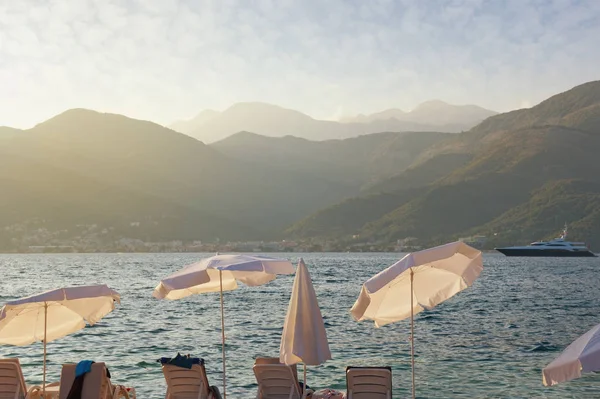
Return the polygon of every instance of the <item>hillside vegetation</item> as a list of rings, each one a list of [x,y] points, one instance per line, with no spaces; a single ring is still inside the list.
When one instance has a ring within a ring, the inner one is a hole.
[[[40,230],[64,240],[82,240],[81,230],[90,225],[111,239],[126,238],[161,241],[176,240],[252,240],[293,238],[315,242],[332,240],[387,244],[412,236],[425,245],[482,233],[490,238],[488,245],[515,244],[555,235],[567,221],[573,238],[586,240],[600,250],[600,82],[590,82],[552,97],[532,108],[492,116],[465,133],[454,134],[426,131],[364,134],[354,138],[313,141],[293,136],[273,137],[243,131],[208,146],[197,139],[153,123],[82,109],[69,110],[26,131],[0,127],[0,234],[0,250],[35,242],[21,238]],[[204,125],[223,117],[223,113],[205,112],[198,122]],[[290,113],[290,123],[305,116]]]
[[[354,225],[347,229],[335,223],[346,210],[345,202],[328,208],[301,221],[287,230],[291,236],[302,236],[307,232],[329,236],[344,230],[345,235],[359,235],[366,240],[392,241],[408,237],[416,237],[425,242],[456,238],[462,235],[481,234],[491,235],[494,243],[510,243],[555,234],[566,221],[570,224],[574,235],[581,238],[585,231],[588,240],[596,245],[600,244],[600,226],[592,223],[597,219],[600,176],[600,164],[597,159],[600,152],[600,82],[590,82],[553,97],[530,109],[516,111],[490,117],[470,131],[436,143],[421,153],[413,164],[400,173],[371,187],[374,193],[352,202],[361,205],[352,209],[357,214],[376,215],[360,226]],[[381,200],[417,187],[422,190],[408,200],[402,195],[395,206],[387,202],[387,207],[380,207]],[[540,194],[549,202],[554,195],[555,208],[541,207]],[[539,221],[533,215],[544,215],[547,219],[535,228],[531,225]],[[561,208],[556,218],[548,219],[548,212]],[[373,209],[385,209],[385,214],[374,213]],[[577,212],[569,211],[569,206],[577,206]]]
[[[306,215],[349,197],[358,195],[365,184],[388,177],[410,164],[421,151],[448,135],[440,133],[385,133],[345,140],[314,142],[293,137],[271,138],[249,133],[238,134],[210,147],[195,139],[153,123],[75,108],[27,130],[1,128],[0,133],[0,183],[4,189],[0,201],[0,245],[5,248],[23,231],[41,228],[60,232],[63,237],[77,236],[81,225],[96,225],[112,236],[161,241],[176,240],[253,240],[279,237],[285,227]]]

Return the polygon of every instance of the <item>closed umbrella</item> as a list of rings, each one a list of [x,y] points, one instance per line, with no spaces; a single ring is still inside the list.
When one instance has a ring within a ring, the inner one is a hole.
[[[483,269],[481,252],[461,242],[454,242],[448,244],[408,254],[396,263],[373,277],[363,284],[360,295],[351,310],[353,318],[358,321],[369,319],[375,321],[375,326],[378,327],[411,317],[411,336],[412,394],[415,398],[414,342],[414,315],[426,309],[431,309],[471,285]]]
[[[248,286],[257,286],[265,284],[275,279],[277,274],[294,274],[294,266],[287,260],[255,255],[234,254],[236,255],[216,255],[187,266],[181,270],[162,280],[154,290],[153,296],[159,299],[168,299],[173,300],[183,298],[195,294],[214,292],[220,292],[223,371],[223,382],[224,396],[226,399],[226,378],[224,321],[223,292],[233,290],[238,287],[238,281]]]
[[[43,371],[43,394],[45,394],[46,376],[46,343],[52,341],[82,329],[88,324],[93,325],[114,309],[114,302],[120,302],[120,295],[105,285],[96,285],[92,286],[85,286],[62,288],[7,302],[0,311],[0,344],[23,346],[43,340],[44,348]]]
[[[600,371],[600,324],[595,326],[583,335],[570,344],[559,356],[544,368],[542,372],[543,384],[549,386],[581,377],[583,372],[596,372]]]
[[[300,259],[297,269],[283,331],[280,348],[280,361],[288,365],[304,363],[304,398],[306,391],[306,365],[319,365],[332,358],[328,343],[326,331],[316,295],[309,273],[304,261]]]

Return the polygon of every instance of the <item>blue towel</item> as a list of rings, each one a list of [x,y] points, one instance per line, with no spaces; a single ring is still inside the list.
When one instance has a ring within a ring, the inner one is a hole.
[[[76,378],[91,371],[91,367],[94,362],[95,361],[88,360],[84,360],[79,362],[76,366],[75,376]]]

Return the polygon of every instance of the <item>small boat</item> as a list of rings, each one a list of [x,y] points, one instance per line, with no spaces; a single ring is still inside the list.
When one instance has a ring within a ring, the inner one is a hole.
[[[526,246],[519,246],[496,248],[495,249],[507,256],[536,257],[597,257],[583,242],[571,242],[566,240],[567,236],[567,225],[565,225],[562,235],[558,238],[548,241],[542,241],[534,242]]]

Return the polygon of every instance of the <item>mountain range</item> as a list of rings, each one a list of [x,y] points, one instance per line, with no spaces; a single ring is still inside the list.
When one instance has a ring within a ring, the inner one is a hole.
[[[467,126],[466,130],[476,125],[485,119],[498,113],[473,105],[452,105],[439,100],[430,100],[419,105],[414,109],[409,112],[394,108],[368,115],[361,114],[355,117],[347,117],[340,119],[340,122],[347,123],[369,123],[375,121],[394,119],[400,121],[441,126]]]
[[[273,237],[296,220],[349,196],[358,195],[362,187],[384,176],[392,175],[403,165],[410,165],[417,154],[447,135],[442,133],[383,133],[340,141],[313,142],[292,137],[268,138],[269,153],[264,152],[264,137],[249,133],[239,133],[212,146],[154,123],[82,109],[72,109],[27,130],[0,128],[0,184],[4,194],[0,198],[0,247],[7,247],[14,234],[28,226],[43,227],[68,236],[77,232],[78,225],[96,225],[110,230],[112,235],[150,240],[216,240],[259,239]]]
[[[600,204],[597,200],[600,168],[596,158],[600,152],[600,81],[584,84],[552,97],[533,108],[515,111],[490,117],[469,131],[434,144],[422,153],[416,161],[400,173],[371,187],[368,193],[332,206],[308,217],[291,227],[287,232],[293,236],[320,236],[359,235],[365,239],[391,241],[408,237],[434,242],[471,234],[484,234],[492,238],[491,243],[511,243],[549,237],[568,221],[575,239],[588,239],[597,249],[600,244]],[[367,219],[355,218],[356,223],[347,224],[354,214],[369,214]]]
[[[420,105],[410,113],[394,109],[367,116],[361,115],[355,118],[345,118],[338,122],[314,119],[300,112],[264,103],[238,103],[223,111],[205,110],[190,120],[177,122],[170,126],[174,130],[187,134],[206,143],[218,141],[242,131],[248,131],[266,136],[280,137],[289,135],[310,140],[344,139],[366,134],[382,132],[427,131],[450,132],[455,133],[469,129],[486,118],[497,113],[475,106],[457,106],[438,101],[430,101]]]
[[[249,127],[209,144],[155,123],[81,109],[69,110],[28,130],[0,127],[0,234],[0,251],[37,243],[24,232],[43,228],[61,239],[80,239],[82,226],[98,225],[105,235],[149,240],[226,240],[295,239],[323,241],[391,243],[409,237],[416,237],[424,246],[476,234],[487,235],[491,246],[551,237],[568,221],[573,239],[588,241],[596,249],[600,248],[600,172],[597,157],[600,152],[600,81],[585,83],[550,98],[531,108],[490,116],[466,132],[457,134],[435,131],[383,132],[342,139],[310,140],[281,133],[278,138],[256,133]],[[204,113],[204,123],[221,119],[224,113]],[[340,126],[358,122],[330,122]],[[306,116],[290,111],[301,120]]]

